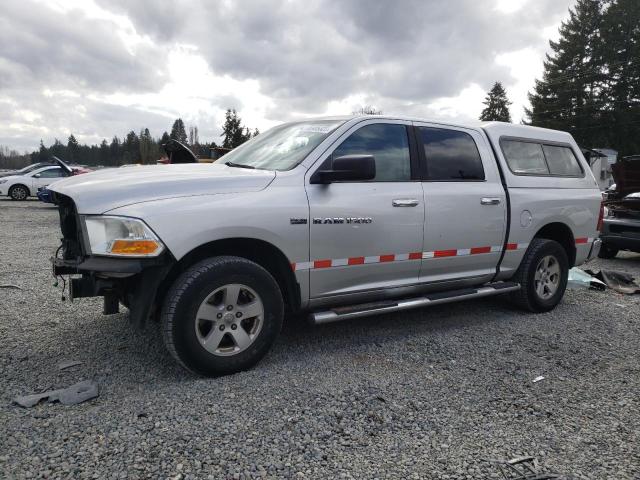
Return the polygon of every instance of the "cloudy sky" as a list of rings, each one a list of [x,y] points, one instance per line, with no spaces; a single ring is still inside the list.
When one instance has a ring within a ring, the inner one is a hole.
[[[82,143],[94,143],[146,127],[157,137],[178,117],[199,128],[201,140],[218,141],[225,108],[236,108],[247,126],[263,129],[290,119],[329,114],[348,114],[361,105],[373,105],[385,113],[464,120],[478,118],[486,92],[497,79],[503,82],[513,102],[512,117],[519,122],[532,81],[541,74],[544,55],[574,0],[233,0],[3,0],[0,18],[0,144],[22,151],[37,147],[41,137],[48,144],[73,132]]]

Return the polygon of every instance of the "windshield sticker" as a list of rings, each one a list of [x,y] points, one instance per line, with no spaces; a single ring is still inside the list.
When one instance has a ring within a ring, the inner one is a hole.
[[[328,133],[331,129],[333,125],[328,126],[320,125],[302,125],[300,128],[300,132],[317,133],[324,134]]]

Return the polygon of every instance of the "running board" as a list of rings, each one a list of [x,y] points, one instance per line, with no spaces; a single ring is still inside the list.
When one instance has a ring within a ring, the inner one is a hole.
[[[354,318],[406,310],[447,303],[496,295],[520,290],[520,284],[511,282],[494,282],[478,288],[470,288],[427,294],[419,297],[400,300],[392,300],[331,309],[331,310],[312,313],[309,318],[313,324],[322,324]]]

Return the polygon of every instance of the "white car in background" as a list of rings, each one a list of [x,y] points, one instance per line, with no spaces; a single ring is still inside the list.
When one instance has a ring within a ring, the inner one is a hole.
[[[8,196],[15,200],[24,200],[31,196],[36,196],[39,188],[44,187],[60,179],[82,173],[91,171],[85,168],[72,168],[64,162],[56,157],[53,157],[55,164],[35,164],[36,168],[32,165],[21,170],[16,171],[13,175],[4,176],[0,178],[0,197],[4,196]]]
[[[14,175],[0,178],[0,196],[8,196],[15,200],[24,200],[31,196],[36,196],[39,187],[47,186],[55,181],[71,175],[60,166],[51,165],[46,167],[42,167],[22,175]]]

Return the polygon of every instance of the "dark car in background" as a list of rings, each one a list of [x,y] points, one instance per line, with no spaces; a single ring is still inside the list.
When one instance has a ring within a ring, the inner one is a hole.
[[[612,166],[612,172],[616,183],[611,188],[605,192],[605,216],[600,237],[602,244],[599,254],[600,258],[614,258],[621,249],[640,253],[640,154],[629,157],[625,157]]]

